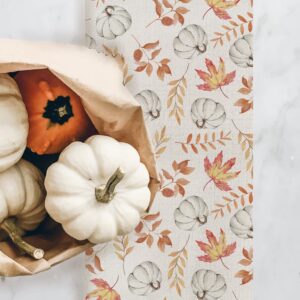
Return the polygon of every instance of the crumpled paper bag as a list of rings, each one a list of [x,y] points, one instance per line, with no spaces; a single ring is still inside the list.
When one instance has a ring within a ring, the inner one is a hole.
[[[151,205],[159,185],[159,181],[155,163],[155,156],[145,124],[141,107],[129,92],[123,85],[123,75],[116,62],[109,57],[84,47],[72,45],[11,40],[0,40],[0,73],[6,73],[27,70],[47,68],[80,96],[85,109],[98,132],[128,143],[135,147],[139,153],[142,161],[147,167],[151,178],[149,186],[151,193]],[[58,226],[48,226],[44,224],[33,234],[24,238],[35,246],[45,249],[45,257],[40,260],[35,260],[20,253],[10,241],[0,242],[0,275],[6,276],[29,275],[43,271],[83,251],[92,245],[87,241],[79,242],[69,236]]]

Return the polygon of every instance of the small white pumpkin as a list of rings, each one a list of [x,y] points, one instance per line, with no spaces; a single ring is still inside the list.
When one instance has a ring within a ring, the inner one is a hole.
[[[146,296],[160,289],[162,278],[162,274],[160,270],[157,265],[150,261],[147,261],[142,263],[135,267],[133,271],[128,277],[128,285],[129,289],[133,294],[141,296]]]
[[[252,206],[250,205],[251,206],[247,206],[240,210],[236,212],[236,214],[231,218],[230,223],[230,227],[233,233],[240,238],[246,239],[253,238],[253,232],[252,211]]]
[[[203,129],[208,128],[212,129],[216,128],[224,123],[226,116],[225,110],[223,105],[211,99],[207,98],[199,98],[194,101],[191,108],[191,116],[193,121],[196,125],[199,128]]]
[[[148,90],[144,90],[136,95],[135,97],[140,104],[141,104],[145,117],[145,119],[149,119],[150,118],[153,120],[159,118],[161,110],[161,102],[158,96],[154,91]]]
[[[140,157],[137,151],[129,144],[120,142],[108,136],[95,135],[87,139],[85,143],[79,142],[72,142],[60,155],[59,160],[48,168],[45,181],[47,195],[45,205],[48,212],[55,221],[61,223],[66,233],[78,240],[88,240],[94,244],[105,242],[113,239],[118,235],[123,235],[132,231],[139,222],[141,214],[147,209],[150,201],[149,174],[144,164],[140,162]]]
[[[18,161],[19,161],[26,147],[28,132],[28,119],[27,112],[18,87],[13,78],[6,74],[0,74],[0,146],[0,173],[13,165]]]
[[[182,201],[181,203],[174,213],[174,217],[175,223],[177,227],[183,230],[191,231],[196,229],[203,225],[207,222],[208,215],[209,213],[207,205],[204,200],[200,197],[196,196],[191,196]]]
[[[127,10],[119,6],[114,6],[108,5],[96,19],[96,25],[97,33],[102,37],[110,40],[122,35],[128,30],[132,22],[131,17]]]
[[[24,251],[35,258],[38,259],[42,258],[44,253],[41,249],[37,249],[22,241],[20,235],[22,235],[27,231],[31,231],[37,228],[44,218],[46,213],[44,205],[45,191],[43,183],[44,179],[40,171],[30,163],[24,160],[20,160],[18,163],[5,171],[0,173],[0,229],[5,231],[16,245]]]
[[[247,67],[253,67],[253,59],[252,42],[252,38],[253,40],[252,34],[248,34],[237,40],[231,47],[229,53],[229,55],[232,61],[238,66],[246,68]]]
[[[218,274],[211,270],[201,269],[194,273],[191,284],[193,292],[197,297],[197,299],[206,300],[216,300],[221,298],[225,293],[227,288],[224,277],[222,275]]]
[[[207,42],[207,36],[205,32],[201,26],[195,24],[191,24],[182,29],[179,33],[177,37],[174,38],[173,45],[175,54],[181,58],[188,59],[192,59],[206,52],[208,40]]]

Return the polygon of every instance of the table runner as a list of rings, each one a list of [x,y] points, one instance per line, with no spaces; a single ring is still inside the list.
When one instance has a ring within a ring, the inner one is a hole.
[[[161,188],[148,214],[144,216],[133,233],[86,251],[86,267],[88,282],[86,299],[238,299],[243,300],[252,299],[252,240],[253,236],[252,215],[253,144],[252,125],[252,68],[253,64],[252,47],[252,1],[198,0],[141,0],[137,1],[123,0],[87,0],[87,45],[116,58],[124,74],[124,84],[142,105],[155,148],[161,179]]]

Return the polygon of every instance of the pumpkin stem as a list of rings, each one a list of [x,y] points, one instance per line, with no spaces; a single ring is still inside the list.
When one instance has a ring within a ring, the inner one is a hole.
[[[44,254],[44,251],[29,244],[23,240],[20,234],[20,230],[21,231],[12,219],[5,219],[0,225],[0,229],[4,230],[9,236],[13,243],[21,250],[22,250],[29,255],[35,259],[39,259],[43,258]]]
[[[108,180],[107,183],[104,187],[102,186],[95,189],[95,196],[97,201],[99,202],[106,203],[110,202],[113,198],[115,194],[114,192],[115,188],[120,181],[122,180],[125,175],[121,170],[119,167],[114,173]]]

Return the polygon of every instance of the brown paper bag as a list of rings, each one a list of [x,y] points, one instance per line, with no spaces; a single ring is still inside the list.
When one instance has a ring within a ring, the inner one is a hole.
[[[159,182],[155,164],[155,157],[144,121],[141,107],[123,85],[123,76],[116,62],[109,57],[86,48],[72,45],[9,40],[0,40],[0,73],[5,73],[26,70],[47,68],[81,97],[84,106],[89,116],[99,133],[111,136],[118,140],[129,143],[135,147],[139,153],[142,161],[147,167],[150,173],[151,204],[157,190]],[[65,234],[61,228],[56,227],[49,230],[45,225],[37,233],[25,238],[30,244],[45,249],[45,257],[37,261],[27,256],[23,255],[8,241],[0,242],[0,276],[12,276],[34,274],[48,269],[53,265],[61,262],[81,252],[91,245],[87,242],[79,242]]]

